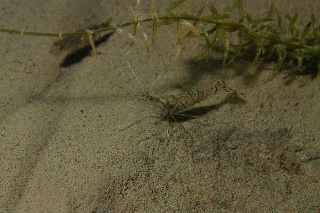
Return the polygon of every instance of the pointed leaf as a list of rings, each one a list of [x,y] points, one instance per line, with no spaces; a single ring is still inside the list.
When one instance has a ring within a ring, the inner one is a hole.
[[[221,35],[221,29],[220,28],[216,28],[215,33],[215,35],[210,45],[210,49],[212,49],[215,44],[219,39]]]
[[[278,62],[274,70],[274,74],[277,74],[281,68],[282,65],[286,56],[286,51],[285,46],[278,44],[279,45],[275,45],[274,47],[276,50],[276,51],[278,58]]]
[[[243,36],[241,31],[239,31],[238,34],[239,38],[239,42],[237,46],[237,50],[236,52],[232,57],[227,64],[229,64],[233,62],[236,58],[237,57],[239,56],[242,48],[243,42]]]
[[[310,30],[311,26],[311,22],[309,22],[305,27],[301,36],[301,39],[304,39],[306,37]]]
[[[312,14],[312,18],[311,23],[312,21],[313,35],[316,37],[320,36],[319,35],[319,29],[317,24],[317,20],[314,14]]]
[[[291,16],[287,14],[286,16],[289,20],[290,22],[289,26],[289,30],[292,36],[296,36],[296,28],[295,24],[298,16],[298,14],[295,14],[292,18]]]
[[[209,35],[213,33],[217,30],[217,26],[214,26],[213,28],[205,32],[208,34]]]
[[[262,23],[266,23],[272,21],[273,21],[273,19],[268,17],[264,18],[258,18],[253,20],[248,23],[252,25],[257,25]]]
[[[181,24],[185,25],[188,30],[198,37],[200,37],[200,33],[198,29],[193,25],[189,22],[185,20],[183,20],[182,19]]]
[[[207,47],[207,58],[209,58],[210,52],[210,41],[208,35],[209,34],[205,31],[203,31],[202,34],[203,34],[206,41]]]
[[[239,12],[239,18],[240,16],[239,22],[242,23],[243,23],[244,20],[246,15],[246,12],[244,11],[242,1],[239,2],[239,8],[238,6]]]
[[[274,12],[274,4],[275,3],[271,2],[270,8],[268,12],[268,17],[270,17],[271,18]]]
[[[206,22],[205,21],[209,22],[212,21],[225,19],[230,17],[230,15],[228,14],[215,14],[217,15],[203,16],[201,17],[201,21],[202,21]]]
[[[157,25],[157,21],[155,20],[153,20],[153,31],[152,38],[152,42],[151,46],[154,46],[155,43],[157,38],[157,33],[158,29],[157,31],[158,26]]]
[[[182,42],[183,37],[182,36],[182,29],[181,20],[180,18],[177,22],[177,26],[178,40],[177,45],[175,58],[177,59],[180,53]]]
[[[275,8],[276,13],[277,17],[277,23],[279,28],[283,27],[282,26],[282,18],[280,13],[279,12],[277,8]]]
[[[303,59],[301,55],[297,55],[296,57],[298,64],[298,69],[301,69],[302,67],[302,63]]]
[[[164,19],[166,20],[158,21],[157,25],[159,26],[157,27],[160,27],[164,25],[170,25],[176,22],[176,20],[174,19]]]
[[[147,35],[144,31],[141,24],[139,23],[138,22],[137,27],[138,31],[140,32],[143,38],[144,44],[146,48],[147,54],[147,56],[149,56],[151,52],[151,46],[148,40],[148,36]]]
[[[189,10],[194,6],[195,0],[189,0],[185,5],[183,9],[182,10],[181,14],[184,14],[188,13]]]
[[[224,53],[223,62],[223,66],[226,65],[227,59],[228,58],[229,46],[228,33],[224,30],[222,30],[223,36]]]
[[[230,5],[230,3],[227,4],[225,11],[225,13],[229,13],[227,14],[233,13],[236,8],[238,8],[241,1],[242,0],[238,0],[236,1],[235,1],[233,5]]]
[[[199,9],[197,13],[197,17],[200,17],[205,8],[207,1],[205,0],[201,0],[200,8]]]
[[[164,9],[165,13],[168,13],[172,11],[178,7],[187,0],[178,0],[172,3],[166,8]]]
[[[246,18],[248,22],[251,22],[252,21],[252,17],[248,14],[246,14]]]
[[[257,52],[253,63],[255,64],[258,63],[259,60],[261,55],[263,55],[265,53],[265,49],[262,42],[258,40],[256,40],[256,42]]]
[[[216,9],[210,2],[206,1],[206,5],[213,15],[217,15],[218,13]]]

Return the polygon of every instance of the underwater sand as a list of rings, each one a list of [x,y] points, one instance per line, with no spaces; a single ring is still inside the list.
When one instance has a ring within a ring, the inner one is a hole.
[[[13,35],[1,33],[0,40],[0,212],[100,212],[309,212],[317,212],[320,206],[320,79],[310,80],[309,76],[296,78],[290,85],[283,79],[284,75],[272,76],[272,65],[251,66],[251,62],[243,58],[224,68],[220,59],[201,60],[197,58],[203,49],[203,42],[191,41],[183,46],[179,60],[175,61],[175,36],[173,30],[171,36],[165,29],[159,29],[159,38],[149,60],[145,58],[145,48],[137,46],[131,47],[129,39],[115,34],[99,46],[96,64],[92,67],[93,59],[91,55],[72,65],[61,67],[64,56],[57,57],[48,53],[54,38]],[[126,22],[129,18],[127,1],[113,0],[90,1],[38,0],[29,1],[11,0],[1,0],[0,27],[49,32],[68,32],[94,24],[99,24],[111,17],[113,24]],[[197,117],[178,124],[159,120],[158,108],[152,103],[142,100],[143,93],[127,64],[127,59],[146,91],[151,87],[155,94],[175,94],[199,88],[206,88],[221,78],[232,88],[238,91],[240,99],[223,101],[210,97],[197,106]],[[276,0],[275,4],[281,12],[292,14],[299,13],[298,26],[304,26],[310,19],[310,14],[314,12],[320,21],[320,2],[310,0],[302,2]],[[263,17],[268,12],[269,0],[243,0],[245,9],[253,17]],[[212,3],[221,9],[227,0]],[[122,51],[129,54],[123,59]]]

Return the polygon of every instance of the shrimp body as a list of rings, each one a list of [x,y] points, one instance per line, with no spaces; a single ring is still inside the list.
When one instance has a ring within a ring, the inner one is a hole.
[[[211,88],[204,90],[193,90],[189,92],[176,95],[161,96],[161,97],[151,95],[147,93],[146,94],[147,99],[161,103],[168,112],[168,113],[173,114],[178,113],[188,108],[189,108],[211,96],[221,91],[230,95],[235,93],[235,91],[227,87],[223,81],[221,80],[217,80]]]

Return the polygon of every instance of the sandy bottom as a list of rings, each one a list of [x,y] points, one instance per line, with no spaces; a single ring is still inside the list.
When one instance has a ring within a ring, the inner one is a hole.
[[[175,62],[175,39],[174,30],[159,29],[159,38],[150,58],[146,59],[144,47],[131,46],[128,38],[115,34],[99,46],[96,64],[92,67],[92,56],[85,57],[77,63],[61,66],[66,56],[56,57],[48,53],[51,43],[56,39],[40,37],[0,34],[0,212],[212,212],[317,212],[320,207],[320,81],[301,76],[288,85],[281,74],[272,78],[272,65],[266,64],[252,66],[249,60],[243,58],[226,67],[221,67],[219,56],[206,60],[196,58],[203,50],[203,41],[190,41],[182,48],[180,58]],[[112,16],[114,24],[125,22],[129,17],[127,1],[106,0],[96,1],[35,0],[31,1],[1,0],[0,27],[38,31],[67,32],[96,23],[102,23]],[[135,72],[143,88],[148,92],[150,87],[155,94],[176,94],[200,88],[207,88],[221,78],[232,88],[238,91],[239,97],[224,101],[219,97],[210,97],[186,113],[195,117],[182,118],[180,123],[169,123],[161,118],[157,105],[143,100],[143,92],[128,65],[127,60]],[[301,26],[309,21],[311,12],[319,17],[320,4],[310,0],[295,4],[280,0],[275,2],[281,12],[292,14],[299,12],[300,16],[297,24]],[[269,0],[244,0],[246,10],[254,17],[264,16]]]

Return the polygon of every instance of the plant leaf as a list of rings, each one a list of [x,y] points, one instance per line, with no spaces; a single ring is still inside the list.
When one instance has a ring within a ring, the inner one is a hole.
[[[243,36],[241,31],[238,32],[239,39],[239,43],[238,43],[236,52],[231,58],[227,64],[229,64],[233,62],[236,58],[237,57],[239,56],[243,45]]]
[[[302,33],[301,38],[302,39],[304,39],[306,37],[310,30],[312,22],[309,22],[305,27]]]
[[[228,34],[224,29],[222,30],[223,38],[224,51],[223,62],[223,66],[226,65],[228,55],[229,49],[229,45]]]
[[[172,3],[167,7],[163,10],[165,11],[163,12],[168,13],[172,11],[178,7],[186,1],[187,0],[178,0]]]
[[[244,11],[242,1],[240,1],[238,7],[239,11],[239,15],[240,19],[239,17],[239,23],[243,23],[244,20],[246,15],[246,12]]]
[[[262,42],[258,40],[256,40],[256,42],[257,52],[253,63],[255,64],[258,63],[259,60],[261,55],[263,55],[265,53],[265,49]]]
[[[206,5],[213,15],[217,15],[218,13],[216,9],[210,2],[206,1]]]
[[[250,21],[249,24],[253,25],[257,25],[262,23],[266,23],[272,21],[273,21],[273,19],[269,17],[264,17],[266,18],[258,18]]]
[[[189,0],[185,5],[183,9],[182,10],[181,14],[187,14],[188,11],[194,6],[195,0]]]
[[[205,8],[205,7],[207,3],[207,1],[205,0],[201,0],[200,8],[199,9],[197,13],[197,17],[200,17]]]
[[[319,35],[319,29],[317,24],[317,20],[314,14],[312,14],[312,20],[311,20],[313,31],[313,35],[316,37],[320,36]]]
[[[217,15],[203,16],[199,19],[202,21],[209,21],[207,22],[212,21],[226,19],[226,18],[230,18],[230,15],[228,14],[215,14]]]
[[[299,14],[295,14],[292,18],[291,16],[287,14],[286,16],[289,20],[290,22],[289,26],[289,30],[292,36],[296,37],[296,30],[297,32],[296,25],[295,25],[298,15]]]
[[[276,44],[275,46],[274,44],[274,47],[276,51],[278,58],[278,62],[274,69],[274,74],[278,74],[279,70],[280,70],[285,58],[286,58],[286,50],[285,46],[280,44]]]

